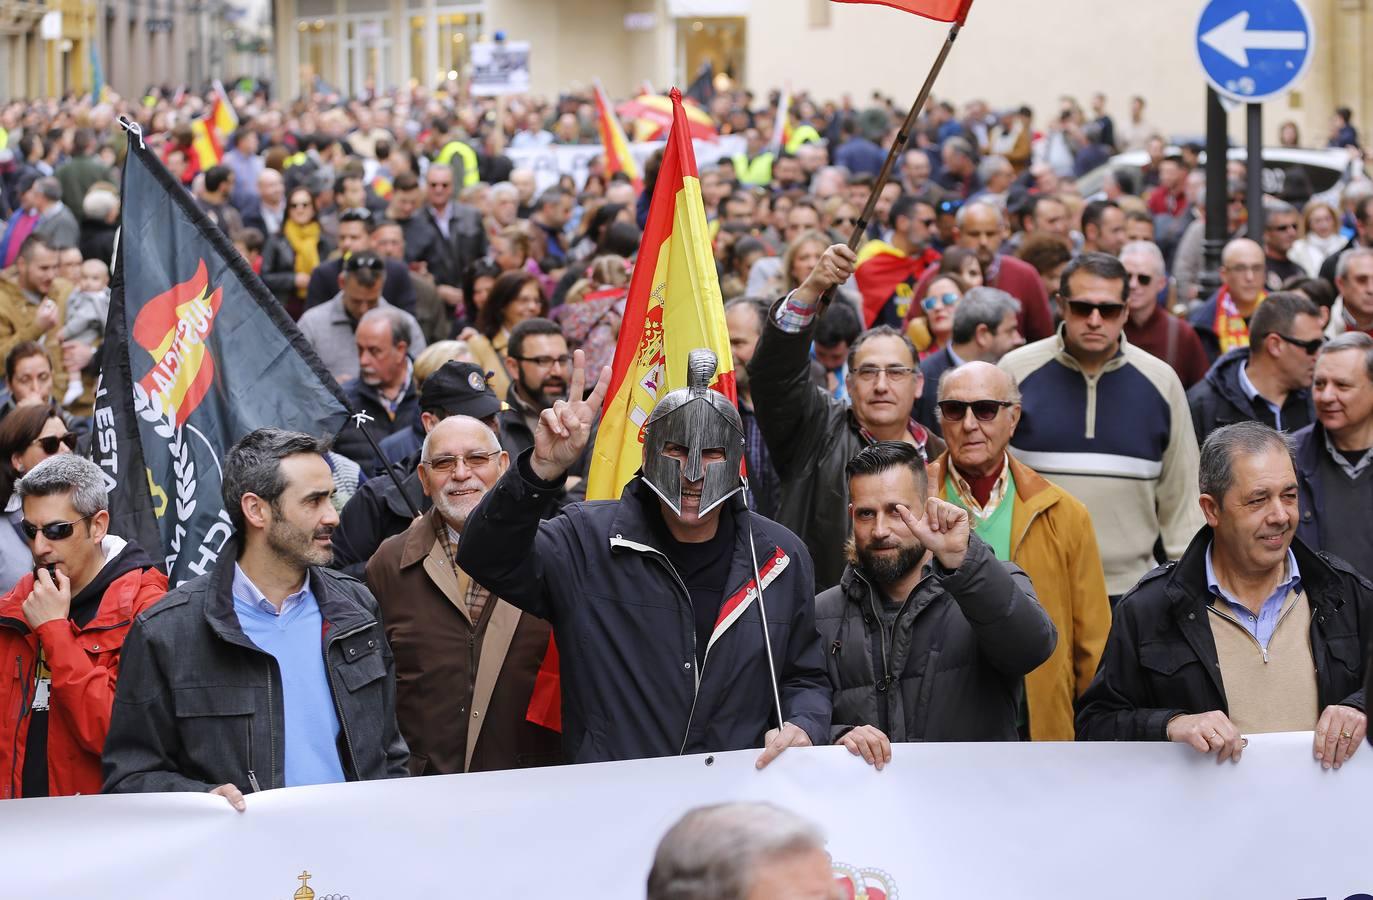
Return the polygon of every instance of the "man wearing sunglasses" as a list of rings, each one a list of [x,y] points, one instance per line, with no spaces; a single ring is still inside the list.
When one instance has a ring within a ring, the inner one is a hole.
[[[510,459],[490,428],[479,419],[459,415],[443,419],[425,438],[417,474],[433,508],[401,533],[384,542],[367,565],[367,582],[378,599],[390,644],[397,655],[397,714],[400,730],[411,751],[410,774],[447,774],[557,763],[562,759],[558,733],[527,721],[526,714],[549,639],[550,625],[490,594],[456,564],[456,553],[468,517],[508,468]]]
[[[322,262],[312,273],[308,284],[305,305],[307,310],[327,302],[340,291],[340,277],[346,260],[355,254],[374,252],[373,235],[378,223],[367,208],[347,208],[340,214],[338,229],[339,256]],[[390,304],[415,314],[416,298],[408,267],[400,260],[383,258],[385,267],[382,294]]]
[[[104,475],[98,466],[83,458],[65,453],[43,461],[28,472],[15,488],[24,512],[20,525],[36,568],[0,600],[0,657],[7,661],[0,680],[0,799],[99,793],[101,785],[101,751],[106,737],[122,648],[135,616],[161,599],[167,589],[167,580],[143,548],[110,533]]]
[[[1264,203],[1264,246],[1266,270],[1265,288],[1269,293],[1281,291],[1289,279],[1296,277],[1305,277],[1307,273],[1303,267],[1289,258],[1289,253],[1299,237],[1301,213],[1289,203],[1280,200],[1266,199]]]
[[[1259,421],[1282,432],[1294,433],[1314,421],[1310,388],[1315,366],[1316,354],[1324,343],[1319,308],[1304,295],[1294,292],[1271,293],[1255,313],[1250,323],[1249,345],[1220,357],[1203,380],[1189,390],[1188,398],[1199,446],[1215,429],[1241,421]]]
[[[1025,703],[1018,721],[1020,735],[1035,740],[1074,740],[1073,706],[1095,674],[1110,626],[1110,611],[1098,545],[1088,511],[1081,502],[1006,452],[1021,417],[1020,392],[1011,377],[991,363],[971,362],[946,372],[938,383],[938,410],[949,451],[929,466],[930,493],[969,511],[973,530],[999,559],[1020,565],[1032,579],[1040,604],[1058,630],[1059,642],[1047,662],[1025,675]]]
[[[1023,414],[1012,443],[1018,459],[1077,497],[1091,513],[1110,594],[1117,599],[1154,565],[1154,546],[1161,536],[1167,558],[1178,558],[1203,521],[1197,503],[1197,443],[1182,385],[1169,365],[1130,344],[1123,337],[1129,274],[1117,258],[1098,253],[1079,256],[1065,269],[1059,301],[1063,322],[1057,334],[1005,355],[999,365],[1016,379],[1023,394]]]
[[[1181,318],[1170,313],[1159,300],[1168,293],[1167,276],[1163,253],[1150,239],[1127,243],[1121,252],[1120,258],[1129,275],[1128,317],[1124,329],[1125,336],[1130,343],[1168,363],[1178,375],[1184,388],[1189,388],[1204,378],[1210,366],[1210,361],[1193,327]]]

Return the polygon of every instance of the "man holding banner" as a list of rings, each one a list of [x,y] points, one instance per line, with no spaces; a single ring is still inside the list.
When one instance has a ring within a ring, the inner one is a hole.
[[[566,689],[563,699],[564,757],[577,763],[744,749],[768,742],[758,765],[763,766],[788,746],[829,743],[830,694],[815,620],[810,559],[799,538],[746,508],[742,498],[743,432],[737,409],[708,386],[716,368],[710,351],[692,352],[688,387],[666,394],[645,423],[642,473],[628,484],[619,501],[574,504],[542,523],[540,517],[557,498],[568,469],[582,456],[611,379],[607,368],[586,401],[584,359],[578,350],[568,396],[541,414],[532,450],[525,452],[485,498],[467,525],[458,548],[458,566],[494,594],[552,623],[559,645]],[[773,715],[775,689],[786,721],[779,729]],[[763,603],[770,607],[764,632]],[[755,590],[760,576],[765,596]]]

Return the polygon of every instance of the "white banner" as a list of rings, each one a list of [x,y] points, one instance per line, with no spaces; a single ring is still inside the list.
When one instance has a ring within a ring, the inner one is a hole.
[[[471,48],[471,93],[475,96],[495,96],[528,93],[530,83],[530,73],[529,69],[530,45],[528,41],[495,43],[489,42],[474,43]]]
[[[529,168],[535,172],[538,191],[554,185],[562,174],[571,174],[579,189],[585,184],[591,161],[605,153],[601,144],[555,145],[539,148],[506,148],[505,153],[518,168]],[[742,136],[726,135],[714,141],[692,140],[698,167],[704,167],[745,150],[746,142]],[[663,141],[629,143],[630,153],[638,163],[641,172],[649,156],[664,145]]]
[[[968,898],[1156,900],[1367,900],[1373,893],[1369,814],[1373,793],[1373,753],[1367,747],[1341,771],[1324,771],[1312,759],[1310,734],[1253,737],[1239,764],[1220,765],[1184,746],[1165,744],[898,744],[891,764],[879,774],[840,748],[785,752],[767,771],[754,771],[754,752],[281,790],[249,796],[242,815],[220,798],[199,793],[0,801],[0,853],[6,898],[93,896],[147,900],[286,900],[305,883],[320,900],[517,897],[586,900],[641,900],[654,848],[665,830],[690,807],[729,800],[768,800],[822,824],[839,874],[866,879],[869,899]]]

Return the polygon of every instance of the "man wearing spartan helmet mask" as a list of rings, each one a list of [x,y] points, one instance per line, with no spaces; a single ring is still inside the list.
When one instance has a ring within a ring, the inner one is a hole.
[[[458,564],[485,588],[552,624],[560,653],[564,755],[569,762],[593,762],[763,747],[760,769],[787,747],[829,744],[831,701],[814,613],[812,562],[802,542],[787,529],[748,510],[742,498],[743,429],[737,409],[709,386],[718,362],[710,350],[694,350],[688,360],[688,387],[670,392],[657,403],[644,426],[643,464],[617,500],[572,504],[551,518],[567,469],[580,457],[605,397],[611,370],[605,369],[587,400],[584,357],[577,350],[568,397],[542,413],[533,443],[486,496],[469,521],[459,547]]]

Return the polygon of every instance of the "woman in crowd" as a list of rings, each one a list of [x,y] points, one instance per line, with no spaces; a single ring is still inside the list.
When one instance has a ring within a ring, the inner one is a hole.
[[[908,323],[907,332],[919,351],[922,360],[946,346],[951,338],[956,306],[968,289],[967,283],[956,274],[940,274],[928,284],[918,306],[918,310]]]
[[[1052,300],[1059,293],[1061,276],[1073,256],[1072,248],[1067,239],[1057,235],[1046,233],[1034,233],[1027,236],[1016,255],[1023,261],[1033,266],[1039,275],[1053,306]]]
[[[1302,233],[1289,252],[1289,258],[1301,266],[1312,277],[1318,277],[1322,265],[1326,258],[1342,249],[1347,242],[1340,232],[1338,214],[1333,206],[1318,200],[1312,200],[1305,207],[1302,218]]]
[[[304,310],[304,303],[310,276],[321,261],[327,258],[333,249],[318,220],[315,199],[306,187],[297,187],[288,194],[287,213],[281,232],[269,238],[263,248],[261,278],[294,319],[298,319]]]
[[[27,405],[14,408],[0,423],[0,506],[3,510],[0,520],[0,594],[8,592],[33,565],[29,546],[19,529],[23,511],[14,490],[18,480],[40,462],[52,456],[76,451],[77,438],[58,413],[43,405]]]
[[[520,322],[533,317],[547,317],[549,310],[548,302],[537,277],[527,271],[505,272],[496,280],[487,300],[476,317],[476,335],[467,338],[472,355],[483,368],[494,373],[489,383],[498,397],[503,397],[510,386],[510,379],[504,367],[504,363],[510,330]]]

